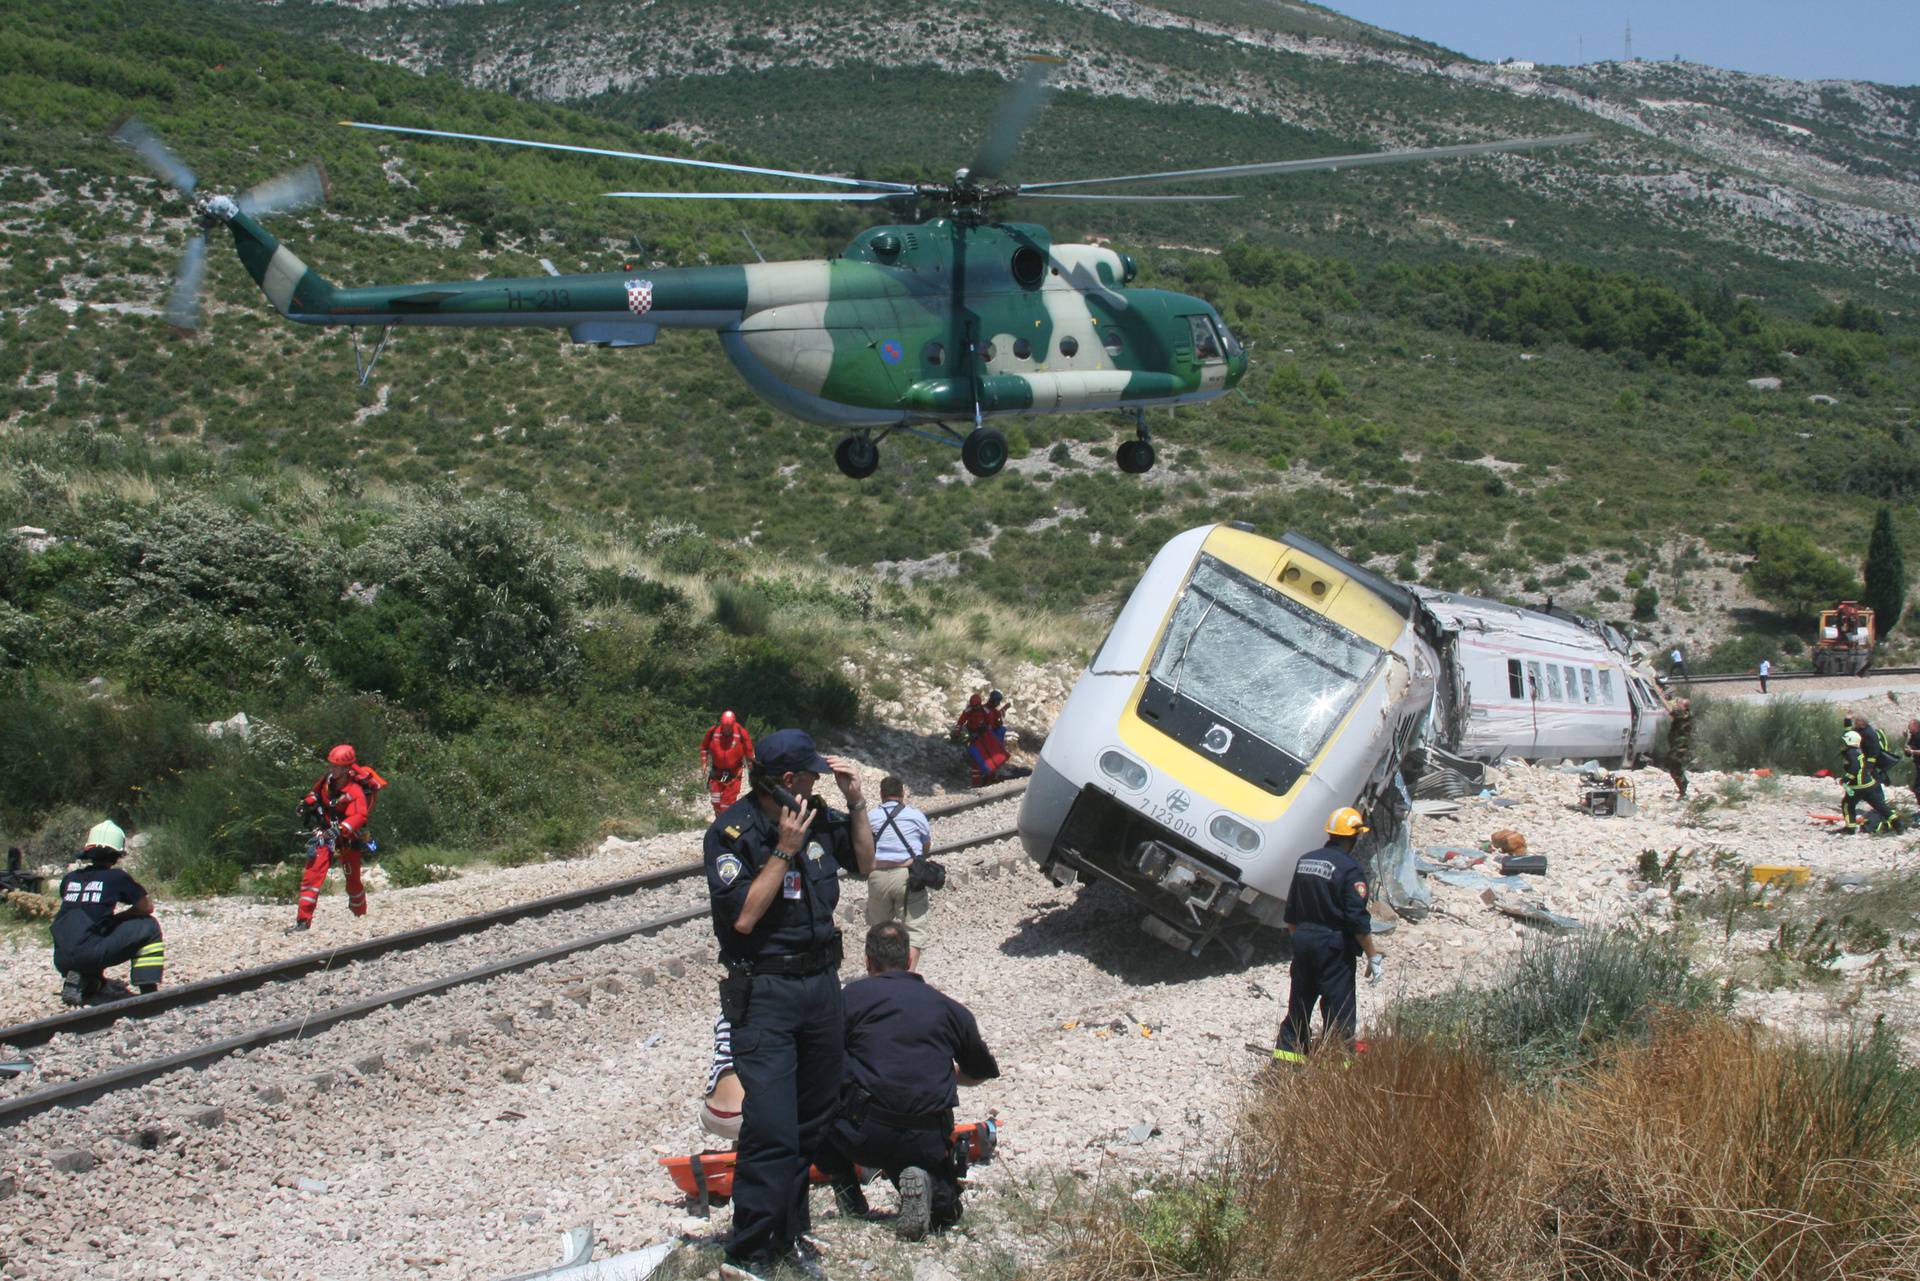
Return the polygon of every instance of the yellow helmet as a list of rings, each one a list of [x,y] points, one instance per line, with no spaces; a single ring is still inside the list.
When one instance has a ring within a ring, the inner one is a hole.
[[[1842,734],[1843,743],[1846,747],[1855,748],[1862,746],[1862,737],[1857,731],[1850,729]]]
[[[1366,826],[1360,813],[1355,807],[1343,807],[1334,811],[1327,821],[1325,829],[1330,836],[1355,836],[1370,832],[1370,828]]]

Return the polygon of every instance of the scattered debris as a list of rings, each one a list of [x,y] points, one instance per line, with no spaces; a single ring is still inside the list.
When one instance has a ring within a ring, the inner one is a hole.
[[[1160,1129],[1151,1122],[1140,1122],[1129,1127],[1125,1136],[1128,1143],[1136,1146],[1144,1144],[1154,1136],[1161,1133]]]
[[[1500,853],[1512,855],[1525,855],[1528,851],[1526,840],[1522,833],[1510,828],[1495,831],[1490,838],[1492,849]]]
[[[1581,922],[1575,918],[1550,911],[1543,906],[1531,901],[1502,896],[1495,889],[1487,889],[1481,894],[1482,901],[1497,912],[1528,925],[1555,933],[1571,933],[1582,929]]]
[[[294,1183],[295,1188],[299,1191],[317,1195],[328,1193],[329,1187],[327,1181],[307,1176],[299,1176]]]
[[[1750,867],[1748,873],[1750,880],[1757,884],[1765,885],[1778,883],[1784,886],[1799,886],[1807,884],[1810,879],[1810,869],[1804,865],[1782,865],[1762,864]]]

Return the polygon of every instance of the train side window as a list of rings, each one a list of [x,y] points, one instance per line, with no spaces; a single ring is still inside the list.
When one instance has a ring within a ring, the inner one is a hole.
[[[1600,701],[1603,705],[1611,706],[1615,705],[1612,684],[1612,675],[1610,671],[1603,669],[1598,674],[1598,682]]]
[[[1543,695],[1540,664],[1536,661],[1530,659],[1527,663],[1529,697],[1529,701],[1538,701]]]
[[[1574,667],[1567,666],[1563,668],[1566,701],[1571,703],[1579,701],[1578,683]]]
[[[1580,672],[1583,701],[1590,705],[1596,703],[1594,673],[1591,669],[1582,668]]]
[[[1546,668],[1547,684],[1547,691],[1546,695],[1549,701],[1557,702],[1562,700],[1561,677],[1561,668],[1555,664],[1548,664]]]
[[[1507,664],[1510,695],[1514,700],[1525,700],[1525,688],[1521,661],[1517,659],[1508,659]]]

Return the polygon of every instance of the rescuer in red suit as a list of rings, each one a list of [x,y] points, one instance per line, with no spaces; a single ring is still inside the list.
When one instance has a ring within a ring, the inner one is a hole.
[[[707,776],[710,797],[716,816],[738,800],[743,773],[754,754],[753,743],[744,726],[740,725],[733,710],[724,710],[718,723],[708,729],[700,745],[701,762]]]
[[[994,731],[995,713],[986,706],[982,695],[974,693],[948,736],[951,740],[964,746],[969,768],[970,786],[978,788],[991,783],[999,770],[1006,762],[1006,753]]]
[[[362,856],[371,846],[366,833],[374,798],[387,781],[370,768],[359,764],[351,744],[341,744],[329,751],[327,772],[317,781],[301,803],[302,818],[316,828],[309,841],[307,865],[301,883],[294,931],[309,930],[320,893],[333,860],[338,860],[344,871],[349,910],[358,917],[367,914],[367,900],[361,877]]]

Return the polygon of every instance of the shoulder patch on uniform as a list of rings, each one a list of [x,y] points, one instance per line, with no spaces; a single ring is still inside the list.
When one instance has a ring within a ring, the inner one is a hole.
[[[738,857],[732,854],[725,854],[717,862],[715,868],[716,876],[723,885],[731,885],[738,877],[743,869],[743,865]]]
[[[1357,881],[1355,887],[1358,894],[1363,900],[1367,897],[1367,884],[1363,881]]]

